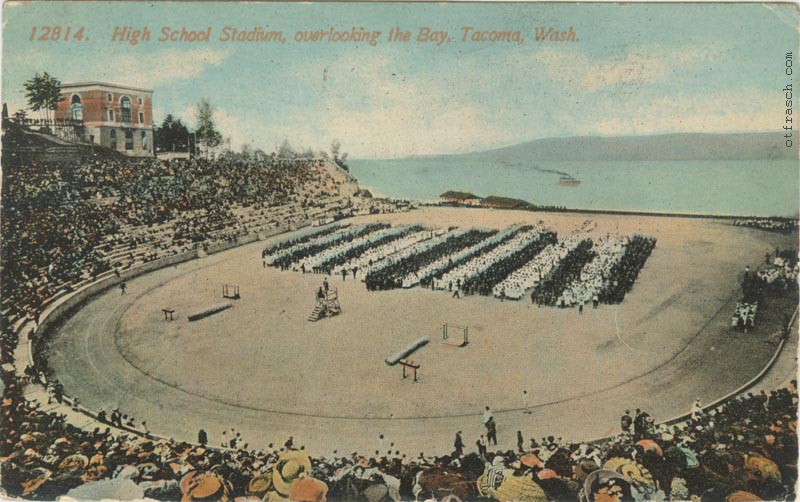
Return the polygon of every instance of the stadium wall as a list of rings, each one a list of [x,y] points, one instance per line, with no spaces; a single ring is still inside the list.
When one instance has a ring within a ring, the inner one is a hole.
[[[36,330],[37,335],[29,351],[29,363],[33,363],[37,352],[42,348],[41,344],[46,340],[51,329],[59,324],[75,310],[95,296],[120,283],[157,270],[189,261],[198,257],[197,250],[178,254],[140,265],[122,272],[118,278],[114,275],[96,281],[80,289],[53,307],[50,311],[43,315],[42,319]]]

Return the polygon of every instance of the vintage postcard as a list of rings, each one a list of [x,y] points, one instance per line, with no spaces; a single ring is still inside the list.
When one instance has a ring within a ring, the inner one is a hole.
[[[731,3],[82,2],[6,1],[2,11],[1,367],[0,498],[10,500],[317,501],[720,501],[795,500],[797,476],[798,215],[800,209],[798,7],[789,3]]]

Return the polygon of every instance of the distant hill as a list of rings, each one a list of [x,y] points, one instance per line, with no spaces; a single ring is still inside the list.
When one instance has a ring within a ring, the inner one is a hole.
[[[481,198],[469,192],[450,190],[440,194],[440,198],[465,199],[479,199]]]
[[[712,134],[698,133],[688,133],[645,136],[628,136],[612,137],[584,136],[540,139],[502,148],[465,154],[432,156],[427,158],[470,158],[476,160],[485,159],[513,163],[536,161],[677,161],[700,160],[748,160],[797,159],[799,139],[792,148],[785,147],[782,131],[771,133]]]

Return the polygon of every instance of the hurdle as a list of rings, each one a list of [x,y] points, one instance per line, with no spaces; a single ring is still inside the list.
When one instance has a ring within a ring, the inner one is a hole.
[[[470,329],[466,326],[463,326],[450,323],[444,323],[442,326],[442,344],[454,347],[462,348],[469,344],[468,334]],[[457,332],[460,332],[462,336],[462,340],[460,342],[452,338],[457,338]]]
[[[222,297],[228,299],[240,299],[239,286],[231,284],[222,284]]]
[[[421,365],[412,361],[403,359],[397,362],[402,366],[402,379],[406,379],[408,376],[405,368],[413,369],[413,382],[418,384],[418,378],[417,371],[420,369]]]

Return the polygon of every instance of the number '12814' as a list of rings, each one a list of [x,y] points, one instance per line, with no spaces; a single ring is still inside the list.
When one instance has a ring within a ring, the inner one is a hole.
[[[29,37],[29,41],[71,41],[69,40],[81,41],[89,38],[84,35],[84,27],[80,27],[75,30],[70,26],[33,26]]]

